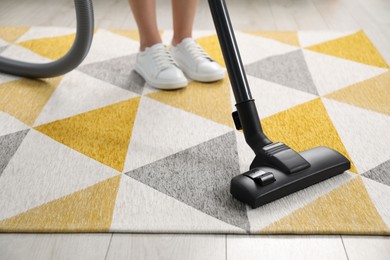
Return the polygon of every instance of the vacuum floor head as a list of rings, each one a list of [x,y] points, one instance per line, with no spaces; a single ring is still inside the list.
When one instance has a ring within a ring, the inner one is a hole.
[[[255,208],[295,192],[344,172],[350,168],[350,163],[348,159],[336,151],[326,147],[318,147],[298,153],[308,164],[305,169],[292,171],[278,169],[270,165],[264,166],[256,167],[247,172],[237,176],[232,179],[231,184],[230,191],[233,196],[239,200]]]

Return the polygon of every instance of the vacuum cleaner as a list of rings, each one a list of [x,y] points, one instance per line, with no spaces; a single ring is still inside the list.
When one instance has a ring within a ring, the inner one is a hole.
[[[247,143],[256,154],[249,171],[235,177],[231,181],[230,192],[237,199],[255,208],[332,177],[350,169],[350,163],[348,159],[336,151],[326,147],[318,147],[301,152],[295,151],[283,143],[270,141],[263,132],[255,104],[251,94],[235,37],[226,5],[225,0],[209,0],[209,4],[231,84],[235,98],[237,111],[232,113],[236,129],[243,131]]]
[[[243,130],[246,142],[255,153],[255,157],[248,171],[235,177],[231,181],[230,192],[237,199],[255,208],[342,173],[350,168],[350,163],[348,159],[336,151],[326,147],[318,147],[301,152],[297,152],[281,142],[273,142],[264,134],[254,101],[251,94],[237,45],[234,32],[226,5],[225,0],[208,0],[210,8],[235,98],[237,111],[232,113],[233,120],[237,130]],[[11,74],[35,78],[53,77],[66,73],[79,65],[87,54],[92,41],[93,31],[93,12],[91,0],[75,0],[77,23],[76,39],[70,51],[62,59],[46,64],[34,64],[15,61],[0,57],[0,71]]]

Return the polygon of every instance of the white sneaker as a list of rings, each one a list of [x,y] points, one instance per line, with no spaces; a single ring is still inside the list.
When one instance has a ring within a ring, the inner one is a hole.
[[[181,69],[192,79],[197,81],[206,82],[210,82],[220,80],[224,78],[225,74],[225,70],[206,53],[197,43],[194,39],[190,38],[186,38],[177,45],[175,46],[172,45],[170,49],[173,57]]]
[[[138,53],[136,58],[135,69],[137,73],[141,75],[150,86],[161,89],[176,89],[185,87],[188,83],[187,79],[183,73],[176,64],[169,51],[161,42],[150,47],[145,48],[145,50]]]

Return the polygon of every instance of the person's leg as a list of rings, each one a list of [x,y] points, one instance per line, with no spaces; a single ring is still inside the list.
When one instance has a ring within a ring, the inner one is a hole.
[[[187,75],[191,79],[203,82],[210,82],[222,79],[225,77],[225,71],[219,64],[214,61],[192,37],[192,28],[198,2],[198,0],[172,0],[174,36],[172,40],[171,53],[176,62],[179,66]]]
[[[184,38],[192,37],[192,30],[196,9],[198,4],[198,0],[172,0],[173,22],[174,35],[172,41],[172,45],[176,45],[181,42]]]
[[[156,17],[156,0],[128,0],[131,7],[134,17],[136,21],[140,36],[140,50],[142,51],[146,48],[158,43],[162,42],[158,29]],[[181,2],[186,2],[185,0]]]

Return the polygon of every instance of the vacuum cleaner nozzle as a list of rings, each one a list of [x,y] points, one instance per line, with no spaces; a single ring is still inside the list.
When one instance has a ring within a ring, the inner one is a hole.
[[[348,159],[333,149],[321,146],[298,153],[296,154],[301,158],[297,159],[296,155],[292,155],[295,151],[280,152],[279,157],[283,157],[283,160],[288,163],[292,161],[292,166],[297,165],[296,159],[306,166],[298,170],[290,171],[281,169],[266,163],[262,166],[256,166],[256,158],[252,164],[251,170],[233,178],[231,182],[230,191],[233,196],[239,200],[250,205],[253,209],[317,183],[344,172],[350,168],[350,163]],[[280,143],[276,143],[278,148]]]

